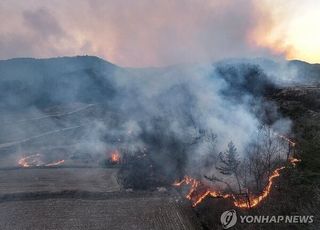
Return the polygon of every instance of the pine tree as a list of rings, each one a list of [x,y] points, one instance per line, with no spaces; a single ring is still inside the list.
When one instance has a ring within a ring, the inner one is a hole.
[[[240,162],[236,147],[235,146],[232,141],[230,142],[229,142],[227,150],[224,152],[219,154],[219,158],[221,163],[220,165],[216,167],[220,172],[221,173],[225,175],[233,175],[236,179],[238,186],[239,193],[241,193],[241,186],[240,181],[238,176],[238,172],[239,166],[241,162]]]

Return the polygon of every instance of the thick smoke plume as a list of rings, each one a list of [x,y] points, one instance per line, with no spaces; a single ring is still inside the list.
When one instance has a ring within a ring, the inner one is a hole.
[[[135,155],[146,157],[148,163],[142,167],[150,167],[152,172],[161,175],[169,181],[182,176],[189,170],[195,170],[200,159],[208,157],[208,144],[205,140],[212,135],[216,151],[223,151],[231,140],[235,144],[241,156],[245,156],[247,147],[256,137],[262,125],[268,125],[276,132],[283,134],[290,132],[290,121],[280,115],[275,104],[265,99],[268,94],[275,92],[281,83],[274,81],[275,74],[269,74],[265,64],[258,64],[257,60],[225,61],[214,64],[172,66],[165,68],[126,69],[118,67],[94,57],[79,57],[42,60],[18,59],[1,62],[1,119],[2,125],[0,151],[4,159],[11,159],[33,152],[40,152],[54,158],[55,154],[68,159],[76,159],[84,156],[91,161],[100,161],[107,157],[111,150],[119,149],[122,154]]]

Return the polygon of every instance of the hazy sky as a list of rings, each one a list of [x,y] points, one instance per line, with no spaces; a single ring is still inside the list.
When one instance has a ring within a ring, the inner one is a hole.
[[[300,59],[312,62],[320,62],[320,32],[319,28],[320,18],[320,0],[306,0],[302,1],[294,0],[0,0],[0,60],[15,57],[43,57],[81,55],[85,54],[96,55],[122,66],[158,66],[174,64],[184,62],[198,62],[233,57],[276,56],[283,56],[289,59]]]

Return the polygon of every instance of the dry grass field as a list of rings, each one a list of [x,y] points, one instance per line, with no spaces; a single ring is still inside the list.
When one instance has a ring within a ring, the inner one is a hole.
[[[121,187],[117,182],[116,177],[117,169],[87,168],[35,168],[31,169],[0,170],[0,230],[37,230],[50,229],[54,230],[91,229],[149,229],[185,229],[200,229],[189,204],[182,203],[179,196],[173,192],[155,192],[121,191]]]
[[[45,191],[54,192],[68,190],[92,191],[95,192],[111,192],[120,190],[120,186],[117,182],[116,177],[117,169],[91,168],[29,168],[27,169],[5,170],[0,170],[0,194],[32,192]]]
[[[102,200],[66,199],[54,199],[7,202],[0,203],[0,229],[4,230],[19,229],[33,229],[31,230],[42,229],[84,229],[152,229],[197,229],[192,222],[189,215],[185,212],[183,207],[167,197],[136,197],[124,198],[107,199]]]

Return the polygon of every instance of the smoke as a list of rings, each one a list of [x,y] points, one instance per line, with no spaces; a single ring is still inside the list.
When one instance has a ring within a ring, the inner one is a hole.
[[[233,57],[272,56],[281,55],[282,51],[276,52],[272,51],[272,47],[265,48],[257,44],[252,35],[256,28],[267,28],[266,23],[270,21],[270,12],[265,9],[260,10],[260,1],[247,0],[229,1],[205,0],[200,2],[191,0],[165,1],[154,1],[142,0],[133,2],[125,0],[117,1],[90,1],[84,0],[58,1],[54,2],[34,0],[29,4],[14,0],[6,3],[0,3],[0,19],[7,22],[0,28],[0,58],[6,58],[26,56],[41,57],[87,54],[100,56],[106,59],[123,66],[164,66],[178,63],[212,61]]]
[[[280,114],[275,103],[269,101],[264,97],[275,92],[282,82],[274,82],[276,72],[260,61],[232,60],[209,64],[180,65],[161,68],[145,68],[141,69],[121,68],[94,57],[77,57],[40,60],[28,59],[9,60],[1,63],[3,78],[1,82],[3,99],[0,104],[2,125],[0,150],[2,158],[12,162],[12,154],[18,157],[37,152],[47,155],[53,160],[57,149],[60,149],[56,159],[66,159],[65,164],[73,164],[72,159],[81,158],[100,164],[114,149],[119,149],[122,154],[127,153],[132,156],[139,156],[142,152],[147,159],[147,167],[152,167],[152,173],[166,178],[170,181],[178,176],[182,176],[189,170],[197,170],[199,160],[211,157],[206,138],[215,134],[214,147],[216,152],[224,151],[230,140],[234,143],[241,157],[246,156],[248,147],[256,137],[262,125],[267,124],[277,133],[286,134],[290,132],[291,122]],[[17,86],[24,85],[20,90]]]
[[[236,60],[238,61],[223,61],[215,64],[191,65],[183,65],[170,67],[162,69],[141,69],[133,70],[134,76],[123,76],[115,77],[115,85],[119,87],[120,95],[116,95],[113,102],[120,110],[120,114],[125,114],[124,120],[133,120],[139,128],[134,138],[132,149],[143,148],[135,143],[146,145],[155,168],[159,168],[169,178],[195,172],[209,173],[213,169],[216,162],[212,162],[207,168],[201,168],[201,159],[210,159],[210,145],[213,145],[215,153],[224,151],[231,140],[236,146],[240,157],[244,158],[248,153],[247,149],[257,138],[263,125],[268,125],[274,133],[289,134],[291,129],[291,121],[287,118],[283,118],[274,102],[268,101],[265,97],[273,94],[284,81],[275,82],[275,75],[266,75],[270,70],[264,70],[264,66],[256,61]],[[214,143],[208,142],[207,138],[211,135],[215,135]],[[290,80],[286,80],[288,85]]]
[[[240,149],[250,140],[250,136],[255,132],[255,127],[258,126],[258,120],[250,110],[248,101],[252,100],[251,95],[247,92],[237,92],[236,97],[241,96],[241,101],[237,100],[233,102],[230,97],[223,94],[232,91],[230,84],[217,73],[214,66],[208,65],[197,66],[184,68],[175,68],[169,69],[162,74],[156,74],[139,79],[131,77],[125,80],[126,86],[130,85],[134,88],[129,90],[129,94],[116,99],[116,104],[121,105],[124,114],[128,114],[131,118],[139,123],[152,124],[152,119],[157,118],[161,118],[167,121],[167,132],[173,133],[177,137],[181,139],[181,141],[201,129],[213,130],[219,137],[221,147],[226,145],[230,140],[234,140],[238,144]]]

